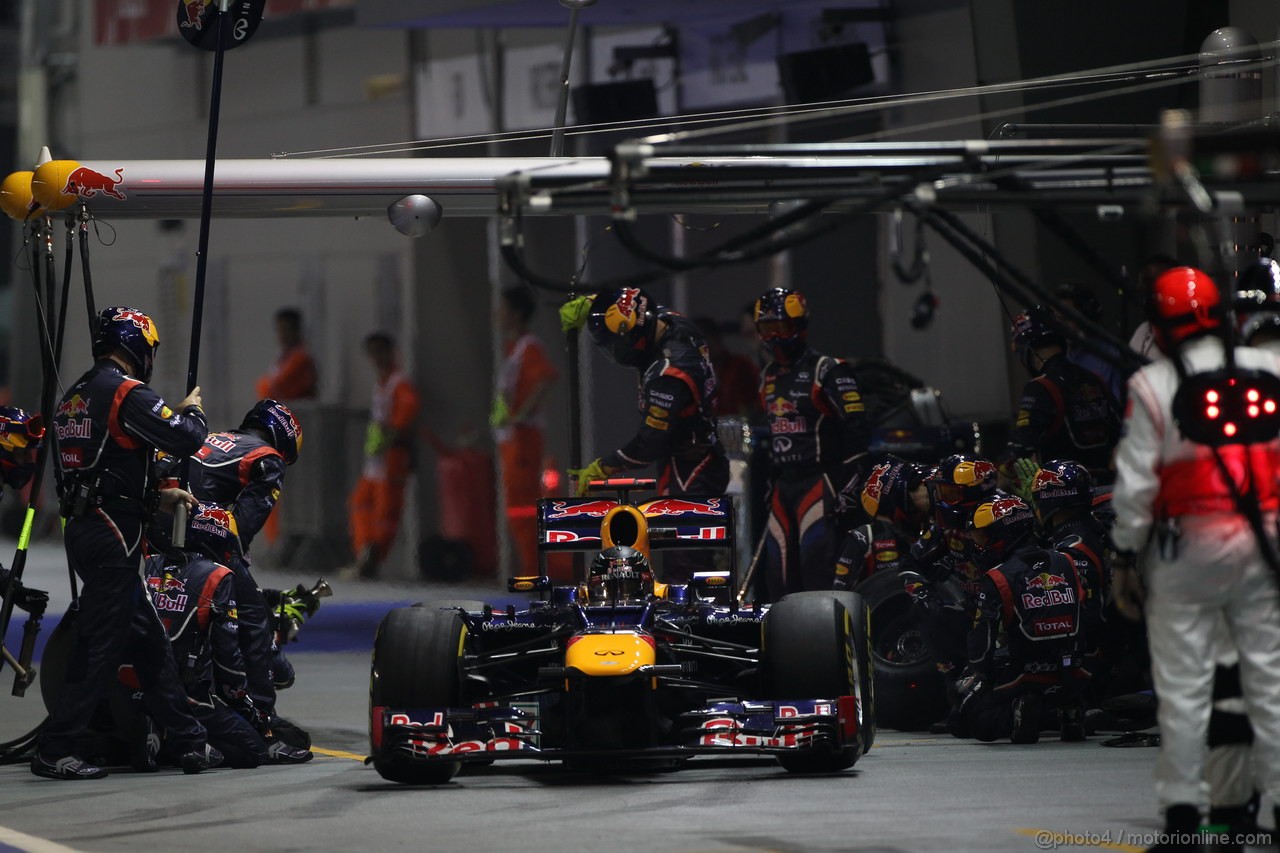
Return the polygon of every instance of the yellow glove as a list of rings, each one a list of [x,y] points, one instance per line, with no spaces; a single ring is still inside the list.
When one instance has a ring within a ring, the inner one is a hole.
[[[577,480],[576,495],[581,497],[588,494],[590,481],[594,480],[605,479],[613,472],[604,467],[601,459],[596,459],[583,468],[577,469],[568,469],[568,475]]]
[[[1040,469],[1035,461],[1029,458],[1017,458],[1013,464],[1014,487],[1013,491],[1029,505],[1033,505],[1033,486]]]
[[[388,442],[386,434],[381,426],[375,422],[370,422],[367,427],[364,451],[367,456],[375,456],[381,453],[385,448]]]
[[[560,307],[559,314],[562,330],[567,333],[580,330],[586,323],[595,295],[585,295],[570,300]]]
[[[506,425],[510,418],[510,411],[504,396],[500,395],[495,395],[490,414],[489,420],[490,426],[496,429]]]

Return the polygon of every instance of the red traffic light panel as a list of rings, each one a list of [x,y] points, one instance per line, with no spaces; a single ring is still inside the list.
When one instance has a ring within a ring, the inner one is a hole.
[[[1230,373],[1224,369],[1193,375],[1185,380],[1174,398],[1173,413],[1181,432],[1191,441],[1212,446],[1259,443],[1274,440],[1280,433],[1280,377],[1257,370],[1237,369]]]

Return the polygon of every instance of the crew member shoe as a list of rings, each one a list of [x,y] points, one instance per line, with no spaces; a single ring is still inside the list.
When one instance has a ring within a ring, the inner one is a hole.
[[[1086,733],[1084,723],[1084,708],[1080,705],[1069,705],[1060,710],[1060,740],[1064,742],[1080,742],[1086,740]]]
[[[185,775],[197,774],[205,770],[213,768],[222,764],[224,757],[222,753],[207,743],[201,749],[184,753],[180,759],[180,764]]]
[[[1040,733],[1041,696],[1036,693],[1028,693],[1017,697],[1013,702],[1013,729],[1009,739],[1015,744],[1034,744],[1038,742]]]
[[[276,740],[269,743],[267,763],[278,764],[301,764],[312,760],[314,754],[310,751],[296,748],[280,740]]]
[[[32,773],[41,777],[59,780],[84,780],[105,778],[109,773],[103,768],[93,765],[74,755],[70,755],[55,759],[48,759],[37,752],[32,759],[31,768]]]
[[[136,772],[158,772],[158,756],[161,746],[160,731],[148,715],[143,714],[141,723],[137,727],[131,738],[130,747],[130,765]]]

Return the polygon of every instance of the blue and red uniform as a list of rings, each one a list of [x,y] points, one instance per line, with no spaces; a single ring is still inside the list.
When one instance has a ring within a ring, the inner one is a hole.
[[[180,458],[196,453],[208,432],[204,413],[195,405],[175,413],[148,385],[127,375],[116,362],[106,359],[99,361],[68,390],[57,409],[52,427],[57,438],[67,560],[83,584],[77,621],[79,633],[61,696],[41,739],[38,752],[47,759],[73,754],[77,736],[87,729],[107,684],[114,678],[132,631],[142,652],[134,660],[150,716],[168,731],[170,740],[180,752],[204,750],[205,728],[190,715],[164,629],[140,581],[145,531],[156,497],[150,466],[156,449]]]

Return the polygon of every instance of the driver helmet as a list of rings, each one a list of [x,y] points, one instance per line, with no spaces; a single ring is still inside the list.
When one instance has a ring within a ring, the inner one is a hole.
[[[601,551],[595,558],[590,569],[589,598],[599,601],[641,601],[654,592],[654,577],[648,558],[639,550],[626,546],[615,546]]]

